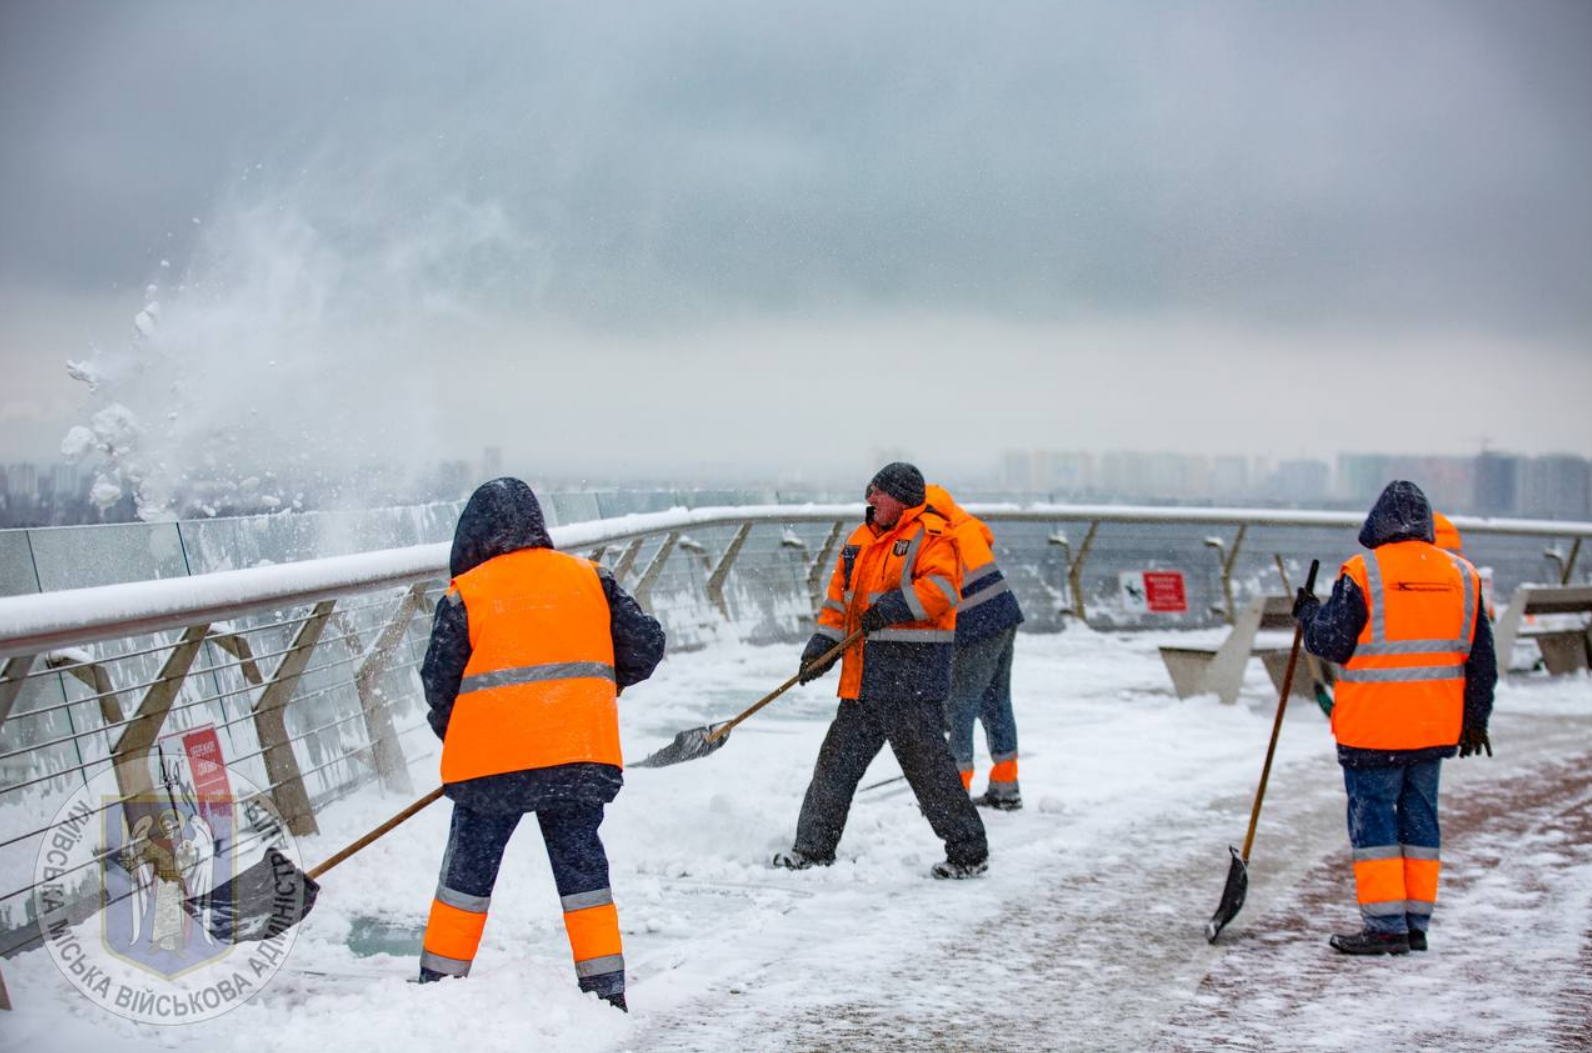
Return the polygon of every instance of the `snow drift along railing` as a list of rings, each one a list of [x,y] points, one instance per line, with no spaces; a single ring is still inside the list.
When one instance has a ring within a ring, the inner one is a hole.
[[[374,779],[396,792],[413,792],[403,740],[425,728],[414,670],[423,655],[429,612],[448,575],[446,543],[193,576],[0,599],[0,845],[0,934],[0,953],[23,944],[31,922],[31,865],[61,787],[113,768],[122,797],[150,792],[163,729],[209,723],[224,735],[224,758],[262,786],[296,834],[314,832],[316,809]],[[696,591],[692,608],[729,621],[742,607],[729,589],[738,559],[741,593],[770,588],[750,564],[783,566],[781,584],[804,619],[816,608],[843,533],[858,520],[860,504],[721,507],[632,515],[553,528],[554,544],[604,562],[649,610],[671,558],[692,568],[683,588]],[[1233,611],[1233,575],[1248,530],[1327,531],[1339,541],[1352,540],[1359,514],[1278,510],[987,504],[968,507],[1010,537],[1021,536],[1031,591],[1081,620],[1088,616],[1082,576],[1103,525],[1233,528],[1231,536],[1202,540],[1214,553],[1225,611]],[[1592,524],[1458,518],[1465,535],[1564,540],[1571,544],[1569,555],[1549,549],[1568,581]],[[1058,558],[1067,587],[1050,585],[1040,559]],[[97,909],[99,896],[86,886],[78,910]],[[1084,528],[1076,547],[1061,528]],[[718,537],[716,552],[695,539]],[[1139,543],[1165,547],[1163,535]]]

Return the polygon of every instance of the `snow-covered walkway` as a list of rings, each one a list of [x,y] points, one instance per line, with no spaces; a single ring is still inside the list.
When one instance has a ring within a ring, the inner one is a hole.
[[[1227,845],[1242,838],[1276,699],[1256,662],[1240,706],[1173,698],[1155,648],[1168,634],[1109,635],[1074,629],[1063,635],[1020,637],[1015,687],[1023,752],[1024,811],[986,816],[993,849],[991,873],[976,882],[939,883],[926,875],[940,848],[901,782],[860,793],[836,867],[792,875],[767,868],[767,856],[786,845],[832,700],[833,679],[791,693],[748,723],[712,758],[671,769],[632,771],[605,827],[632,980],[628,1018],[574,992],[552,880],[534,829],[511,844],[474,976],[424,989],[408,985],[445,835],[447,808],[440,805],[332,873],[283,973],[251,1003],[208,1024],[144,1031],[102,1013],[70,991],[41,951],[5,963],[17,1013],[4,1029],[23,1049],[140,1048],[271,1050],[834,1050],[1403,1049],[1585,1049],[1592,956],[1592,681],[1515,680],[1501,691],[1493,737],[1498,757],[1445,765],[1445,885],[1429,953],[1396,960],[1346,960],[1326,948],[1326,934],[1356,926],[1343,829],[1341,783],[1325,721],[1312,705],[1291,705],[1253,857],[1250,902],[1214,948],[1201,933],[1227,873]],[[735,713],[791,672],[798,648],[725,645],[675,657],[623,700],[627,755],[639,758],[681,729]],[[402,803],[373,791],[330,808],[304,856],[316,861]],[[898,773],[886,752],[864,784]],[[414,774],[423,783],[435,762],[418,759]]]

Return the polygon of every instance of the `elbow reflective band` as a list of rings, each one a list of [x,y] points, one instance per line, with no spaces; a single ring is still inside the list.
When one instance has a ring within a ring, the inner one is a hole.
[[[612,665],[598,662],[565,662],[534,665],[499,670],[465,677],[460,686],[460,694],[516,685],[567,679],[600,679],[615,682],[615,674]]]
[[[837,642],[844,639],[845,635],[839,628],[821,624],[815,628],[815,634]]]
[[[946,597],[951,607],[955,608],[959,603],[961,598],[953,584],[946,577],[939,575],[930,575],[928,580],[935,584]]]
[[[826,609],[832,610],[843,615],[845,612],[845,606],[839,602],[826,599],[822,606]]]
[[[1010,583],[1003,580],[986,589],[980,591],[965,599],[958,608],[959,612],[965,612],[980,605],[997,596],[1010,592]]]
[[[995,562],[991,561],[977,568],[968,569],[964,574],[963,581],[965,587],[987,576],[996,572],[998,568]]]

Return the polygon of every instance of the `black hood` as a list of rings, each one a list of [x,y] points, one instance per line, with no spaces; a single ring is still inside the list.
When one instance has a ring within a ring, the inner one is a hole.
[[[1412,540],[1435,541],[1432,511],[1428,498],[1417,485],[1410,481],[1398,480],[1388,484],[1369,513],[1358,539],[1362,546],[1371,549],[1394,542]]]
[[[521,480],[506,477],[490,481],[482,485],[472,494],[457,524],[450,559],[450,574],[456,578],[495,557],[526,548],[551,548],[552,544],[538,500],[529,486]]]

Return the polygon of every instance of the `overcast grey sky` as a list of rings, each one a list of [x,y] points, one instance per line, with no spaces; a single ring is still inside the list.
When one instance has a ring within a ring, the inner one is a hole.
[[[1343,450],[1472,452],[1484,436],[1502,448],[1592,454],[1592,7],[1583,1],[926,3],[248,3],[8,1],[0,15],[0,461],[51,452],[65,430],[114,397],[139,414],[160,457],[197,458],[221,433],[256,457],[443,458],[498,444],[519,471],[665,471],[859,472],[872,448],[905,448],[933,471],[993,464],[1003,447],[1176,449],[1326,455]],[[135,347],[129,333],[151,283],[162,310],[156,337]],[[95,350],[107,382],[93,395],[63,368]]]

